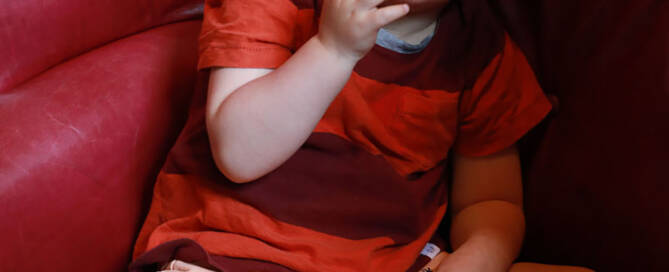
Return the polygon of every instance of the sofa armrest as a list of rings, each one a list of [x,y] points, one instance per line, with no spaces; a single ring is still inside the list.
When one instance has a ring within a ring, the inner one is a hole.
[[[154,178],[185,121],[189,99],[196,81],[197,36],[201,22],[187,21],[157,28],[113,43],[59,65],[10,91],[0,94],[0,209],[0,241],[4,242],[0,250],[3,271],[123,271],[129,260],[133,243],[149,204]]]

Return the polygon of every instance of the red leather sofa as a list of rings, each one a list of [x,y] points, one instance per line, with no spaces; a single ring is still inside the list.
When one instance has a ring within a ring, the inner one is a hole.
[[[196,72],[197,44],[203,0],[134,0],[98,1],[66,0],[58,1],[24,0],[3,2],[0,19],[0,271],[124,271],[130,260],[132,245],[148,208],[153,181],[178,136],[199,131],[191,126],[183,130],[187,119],[197,120],[197,110],[189,110],[191,97],[201,97],[206,87],[206,74]],[[610,1],[518,0],[514,1],[492,1],[511,34],[528,55],[546,92],[553,95],[556,108],[548,119],[522,140],[526,194],[527,237],[521,261],[582,265],[601,271],[669,271],[669,212],[669,43],[669,2],[661,0]]]

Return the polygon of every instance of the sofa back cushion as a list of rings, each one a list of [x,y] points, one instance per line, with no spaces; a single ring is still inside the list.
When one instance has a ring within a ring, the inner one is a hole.
[[[63,0],[55,1],[33,0],[23,0],[19,1],[4,1],[0,13],[0,57],[1,62],[0,77],[0,93],[6,92],[11,88],[63,61],[120,38],[157,26],[173,22],[200,17],[204,1],[200,0],[101,0],[97,1],[81,0]]]
[[[579,1],[575,0],[509,1],[490,0],[496,2],[510,29],[511,35],[527,53],[545,90],[559,98],[559,107],[547,124],[541,140],[532,148],[533,159],[527,166],[526,195],[527,234],[523,260],[557,263],[587,265],[599,271],[669,271],[669,260],[665,256],[669,249],[669,218],[665,209],[669,206],[669,140],[669,34],[669,2],[662,0],[646,0],[624,1],[597,0]]]

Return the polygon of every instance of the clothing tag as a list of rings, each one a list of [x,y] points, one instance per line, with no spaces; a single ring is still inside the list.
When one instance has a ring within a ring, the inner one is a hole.
[[[424,255],[430,258],[430,259],[434,259],[440,252],[441,251],[439,247],[434,244],[430,243],[427,243],[424,248],[421,252],[421,255]]]

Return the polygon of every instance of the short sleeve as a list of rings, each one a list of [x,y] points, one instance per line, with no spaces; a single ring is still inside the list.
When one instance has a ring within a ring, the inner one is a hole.
[[[291,0],[205,0],[203,23],[199,39],[199,51],[198,70],[215,66],[224,67],[251,68],[277,68],[290,57],[295,48],[295,37],[296,19],[298,10]]]
[[[551,104],[544,94],[536,79],[535,75],[521,50],[506,35],[504,48],[488,65],[478,77],[471,90],[467,90],[462,93],[459,106],[458,134],[454,146],[454,151],[465,156],[483,156],[493,154],[512,145],[545,117],[551,109]]]

